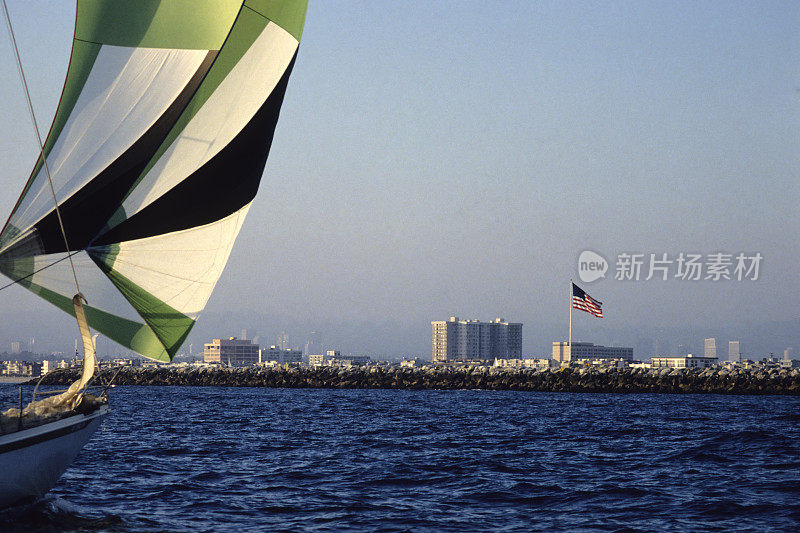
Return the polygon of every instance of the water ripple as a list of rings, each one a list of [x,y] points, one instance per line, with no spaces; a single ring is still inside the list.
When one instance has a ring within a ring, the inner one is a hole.
[[[541,531],[580,529],[602,531],[797,530],[800,513],[798,398],[683,395],[558,394],[488,391],[302,390],[236,388],[121,387],[115,389],[112,414],[48,497],[26,508],[0,512],[0,530],[49,531],[228,531],[281,529],[287,531],[462,531],[466,530]],[[0,387],[0,394],[12,402],[16,389]]]

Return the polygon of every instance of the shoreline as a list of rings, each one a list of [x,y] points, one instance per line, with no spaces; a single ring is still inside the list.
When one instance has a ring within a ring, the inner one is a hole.
[[[0,376],[0,384],[25,384],[30,381],[30,377],[20,376]]]
[[[566,368],[558,370],[504,369],[484,367],[462,369],[436,368],[361,367],[349,368],[322,367],[312,368],[235,368],[152,367],[148,368],[122,368],[115,380],[116,385],[263,387],[276,388],[367,389],[434,390],[508,390],[550,392],[713,394],[800,395],[800,369],[676,369],[606,369]],[[66,385],[78,378],[78,370],[71,372],[62,372],[42,381],[47,385]],[[109,377],[117,369],[103,370],[104,377]],[[27,382],[35,384],[38,378]]]

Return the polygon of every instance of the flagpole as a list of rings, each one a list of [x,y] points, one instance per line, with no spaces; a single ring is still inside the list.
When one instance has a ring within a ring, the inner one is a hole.
[[[571,363],[571,348],[572,326],[572,319],[573,297],[573,282],[570,278],[570,293],[569,304],[570,308],[569,319],[569,330],[568,345],[569,349],[570,361]],[[562,359],[563,362],[563,356]]]

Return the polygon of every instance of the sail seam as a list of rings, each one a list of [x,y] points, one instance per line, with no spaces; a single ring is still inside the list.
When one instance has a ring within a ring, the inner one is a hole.
[[[105,43],[94,41],[83,39],[82,39],[75,37],[74,40],[77,41],[86,43],[91,44],[101,45],[107,44]]]
[[[268,20],[272,21],[272,19],[255,9],[245,4],[245,5],[242,6],[244,7],[255,13]]]

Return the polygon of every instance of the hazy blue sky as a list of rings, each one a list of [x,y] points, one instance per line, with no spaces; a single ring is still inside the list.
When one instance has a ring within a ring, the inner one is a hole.
[[[556,335],[566,336],[569,288],[580,251],[591,248],[613,262],[618,253],[762,253],[759,281],[615,281],[612,276],[582,287],[604,303],[605,320],[575,314],[574,339],[645,345],[654,329],[682,332],[696,341],[724,330],[734,335],[779,320],[780,341],[751,349],[800,351],[800,51],[800,5],[796,2],[639,2],[589,3],[485,1],[399,2],[312,0],[300,49],[261,188],[223,276],[191,340],[197,345],[210,336],[238,334],[239,324],[221,318],[230,308],[241,312],[241,324],[269,341],[283,328],[301,345],[312,329],[320,340],[356,352],[430,354],[429,321],[454,316],[487,320],[498,315],[524,324],[525,352],[545,354]],[[74,18],[72,2],[8,0],[41,124],[49,126],[66,70]],[[1,211],[8,214],[35,159],[35,146],[5,30],[0,41]],[[21,289],[0,293],[0,312],[45,310],[46,304]],[[24,334],[0,325],[0,344]],[[359,327],[374,328],[359,339]]]

